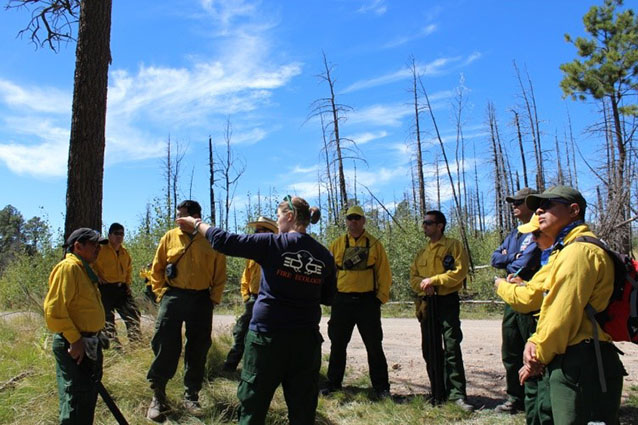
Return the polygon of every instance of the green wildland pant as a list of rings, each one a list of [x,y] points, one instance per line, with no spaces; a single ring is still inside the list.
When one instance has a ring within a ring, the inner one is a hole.
[[[373,387],[377,391],[385,391],[390,389],[387,363],[382,345],[383,335],[381,321],[381,303],[374,292],[364,293],[344,293],[338,292],[331,306],[331,315],[328,324],[328,334],[331,342],[331,346],[327,376],[330,385],[334,388],[340,388],[344,377],[346,365],[346,350],[356,324],[367,352],[370,379]]]
[[[251,295],[244,305],[244,313],[237,319],[233,328],[233,334],[234,342],[227,356],[225,363],[230,366],[236,367],[241,360],[244,352],[245,342],[245,338],[248,331],[249,325],[252,318],[252,312],[256,299],[256,295]]]
[[[509,400],[521,406],[523,405],[525,396],[523,387],[519,381],[518,373],[523,364],[523,352],[527,339],[535,332],[536,326],[536,322],[534,318],[531,314],[523,314],[515,311],[506,303],[503,317],[502,326],[502,360],[506,373],[506,391]]]
[[[626,372],[620,360],[618,352],[613,344],[601,342],[601,349],[607,392],[602,392],[593,342],[584,341],[576,345],[568,346],[565,354],[558,355],[548,364],[550,394],[554,423],[558,425],[584,425],[590,422],[602,422],[612,425],[617,424],[624,376]]]
[[[550,395],[549,388],[549,375],[546,371],[544,375],[528,379],[525,384],[525,412],[527,425],[553,425],[553,421]]]
[[[52,349],[56,364],[56,377],[59,395],[60,425],[79,425],[92,424],[98,395],[96,381],[100,381],[102,377],[102,353],[99,347],[97,361],[92,361],[86,355],[79,366],[67,351],[70,346],[69,342],[60,334],[55,334],[53,338]]]
[[[444,346],[443,360],[444,366],[444,374],[445,389],[448,400],[452,401],[466,398],[466,381],[460,343],[463,337],[461,329],[459,316],[460,312],[458,292],[442,296],[437,295],[438,320],[442,334]],[[429,351],[427,341],[431,338],[429,329],[426,318],[420,322],[422,339],[422,354],[427,364],[433,364],[432,355]],[[431,369],[428,366],[428,373],[431,383],[433,378]]]
[[[318,384],[321,361],[321,344],[323,340],[318,329],[302,329],[284,330],[268,333],[262,333],[249,330],[246,337],[241,380],[236,393],[240,402],[239,421],[240,425],[264,424],[271,400],[277,387],[281,384],[288,409],[288,418],[291,425],[299,425],[314,424],[316,410],[318,399]]]
[[[141,337],[140,324],[140,312],[132,296],[128,293],[128,289],[126,283],[116,284],[110,284],[103,284],[99,286],[101,297],[105,312],[105,325],[104,334],[110,339],[117,343],[117,331],[115,325],[114,311],[117,311],[125,323],[127,330],[127,334],[129,341],[140,341]]]
[[[147,374],[147,378],[151,383],[151,388],[163,388],[166,384],[175,374],[182,349],[182,323],[185,323],[185,333],[186,341],[184,353],[184,385],[187,393],[196,395],[201,388],[204,376],[207,353],[211,345],[211,337],[213,306],[208,290],[199,291],[170,288],[161,299],[155,326],[155,333],[152,339],[151,344],[155,357]]]

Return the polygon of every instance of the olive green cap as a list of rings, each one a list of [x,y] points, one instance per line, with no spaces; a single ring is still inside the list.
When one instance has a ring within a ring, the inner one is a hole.
[[[541,194],[533,194],[526,196],[525,201],[527,207],[534,211],[538,208],[543,199],[562,199],[571,203],[577,203],[581,208],[584,211],[587,205],[586,201],[582,195],[578,190],[567,186],[557,185],[546,190]]]

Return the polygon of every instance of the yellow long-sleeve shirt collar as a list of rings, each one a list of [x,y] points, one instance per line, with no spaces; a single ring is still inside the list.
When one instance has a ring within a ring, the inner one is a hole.
[[[447,295],[459,291],[462,287],[463,282],[467,275],[469,267],[469,262],[467,254],[461,243],[455,239],[443,236],[439,241],[428,243],[417,255],[411,266],[410,275],[410,282],[413,289],[419,296],[423,296],[424,294],[420,287],[421,281],[426,278],[430,278],[433,285],[437,287],[437,293],[440,295]],[[452,270],[445,270],[443,266],[443,259],[448,254],[453,256],[455,262]]]
[[[110,242],[101,248],[97,259],[93,265],[93,267],[102,280],[108,283],[118,283],[122,282],[131,285],[132,263],[131,258],[128,252],[122,244],[117,252]]]
[[[157,297],[161,298],[168,288],[164,272],[168,263],[174,263],[179,259],[177,266],[177,276],[171,280],[168,284],[176,288],[199,290],[209,289],[212,302],[216,304],[220,303],[226,280],[226,259],[224,255],[214,250],[206,239],[199,234],[192,238],[187,234],[182,232],[178,227],[167,232],[160,241],[153,262],[151,279],[153,290]],[[192,240],[192,244],[183,256],[181,256]]]
[[[49,277],[49,289],[44,302],[44,313],[47,326],[52,332],[61,333],[71,344],[81,337],[82,332],[98,332],[104,327],[105,315],[99,290],[96,283],[91,281],[81,260],[73,254],[67,254],[63,260],[55,266]]]
[[[364,230],[361,236],[356,239],[347,234],[341,236],[333,241],[330,247],[330,251],[334,258],[336,264],[339,269],[337,275],[337,287],[339,292],[371,292],[375,290],[375,277],[377,298],[383,303],[387,302],[389,298],[392,281],[392,276],[390,267],[386,252],[383,246],[379,240]],[[369,253],[367,261],[367,265],[373,268],[359,271],[349,270],[342,270],[343,264],[343,258],[346,247],[346,236],[349,240],[349,246],[365,247],[369,240]]]
[[[545,267],[549,267],[544,285],[548,290],[541,307],[541,311],[536,333],[528,339],[536,345],[537,358],[544,364],[550,363],[556,355],[565,353],[567,347],[593,337],[592,325],[584,310],[588,302],[598,312],[606,308],[613,290],[614,272],[613,262],[603,249],[587,242],[569,243],[581,236],[595,236],[585,224],[576,227],[567,234],[564,240],[565,246],[562,250],[552,253],[553,258]],[[596,324],[601,341],[611,341],[611,337]]]

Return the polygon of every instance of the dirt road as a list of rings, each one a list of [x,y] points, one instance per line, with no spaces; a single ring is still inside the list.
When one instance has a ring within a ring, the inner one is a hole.
[[[462,348],[467,379],[467,389],[470,400],[479,405],[483,405],[487,408],[493,407],[503,400],[505,388],[504,371],[500,357],[501,335],[501,322],[497,320],[464,320],[461,325],[464,336]],[[425,394],[429,392],[429,383],[421,353],[419,328],[417,319],[383,318],[384,339],[383,344],[388,363],[392,394],[403,395]],[[344,386],[353,385],[363,375],[367,376],[368,370],[365,348],[356,329],[348,348],[348,361]],[[618,347],[626,354],[621,357],[629,375],[625,380],[625,388],[638,384],[638,345],[627,343],[617,343]],[[215,332],[228,332],[234,321],[234,317],[217,315],[214,319]],[[327,335],[327,317],[321,320],[321,331],[325,340],[322,350],[326,359],[331,347]]]

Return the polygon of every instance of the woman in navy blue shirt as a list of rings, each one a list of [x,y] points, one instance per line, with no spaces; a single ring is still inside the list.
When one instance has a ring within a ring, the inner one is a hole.
[[[240,401],[240,424],[263,424],[274,392],[278,386],[282,385],[288,409],[288,416],[291,424],[314,424],[318,393],[318,382],[321,359],[321,344],[323,340],[319,331],[321,312],[320,304],[330,305],[336,291],[336,267],[332,256],[326,248],[306,233],[306,228],[320,219],[320,211],[301,198],[287,196],[279,205],[277,211],[279,234],[264,233],[244,235],[234,234],[206,224],[192,217],[178,218],[178,224],[201,234],[209,240],[214,249],[227,255],[252,259],[259,263],[263,271],[259,294],[253,309],[253,315],[246,338],[241,379],[238,389],[238,397]]]

